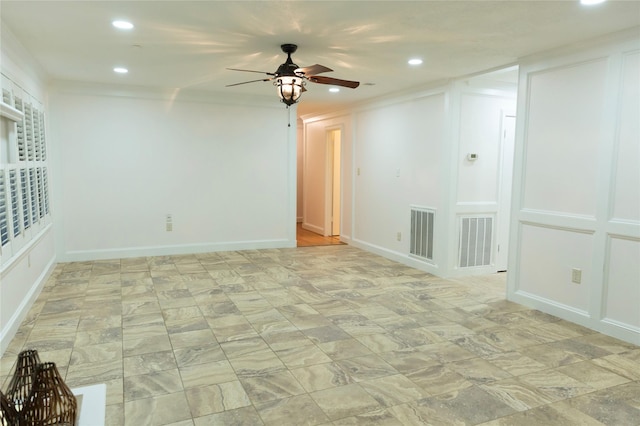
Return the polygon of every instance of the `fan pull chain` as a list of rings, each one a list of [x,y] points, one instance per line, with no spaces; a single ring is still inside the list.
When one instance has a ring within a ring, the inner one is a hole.
[[[288,126],[290,129],[291,125],[290,123],[291,121],[291,115],[289,105],[286,106],[286,107],[288,114]]]

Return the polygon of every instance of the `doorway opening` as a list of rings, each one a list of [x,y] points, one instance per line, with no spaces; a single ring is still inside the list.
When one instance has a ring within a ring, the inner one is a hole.
[[[299,220],[296,228],[297,247],[346,244],[340,241],[341,217],[341,164],[342,132],[341,128],[328,128],[325,134],[325,146],[316,146],[317,155],[310,157],[311,152],[306,152],[302,155],[303,167],[313,167],[317,171],[323,170],[323,174],[316,174],[316,176],[325,176],[316,181],[319,185],[308,184],[304,188],[317,188],[318,190],[309,191],[305,189],[304,194],[298,194],[306,198],[305,205],[309,210],[305,210],[303,221],[304,225]],[[317,218],[314,224],[312,218]]]

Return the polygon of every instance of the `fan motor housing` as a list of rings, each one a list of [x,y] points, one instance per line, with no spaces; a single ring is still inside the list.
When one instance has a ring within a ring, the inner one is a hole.
[[[276,76],[296,76],[295,71],[299,66],[293,62],[291,58],[291,54],[297,50],[297,45],[293,44],[282,44],[281,47],[282,51],[288,54],[287,60],[284,63],[280,65],[275,73]]]

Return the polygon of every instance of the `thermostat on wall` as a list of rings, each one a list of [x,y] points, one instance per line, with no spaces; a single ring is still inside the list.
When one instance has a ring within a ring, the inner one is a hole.
[[[467,160],[469,161],[473,161],[477,160],[478,156],[477,153],[471,153],[467,154]]]

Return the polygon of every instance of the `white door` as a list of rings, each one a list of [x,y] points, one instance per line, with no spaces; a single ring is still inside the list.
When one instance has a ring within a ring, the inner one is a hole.
[[[497,246],[496,267],[497,271],[506,271],[508,262],[508,249],[511,207],[511,196],[513,172],[515,129],[515,125],[516,119],[515,115],[507,114],[503,116],[501,148],[500,194],[498,210],[497,225]]]

